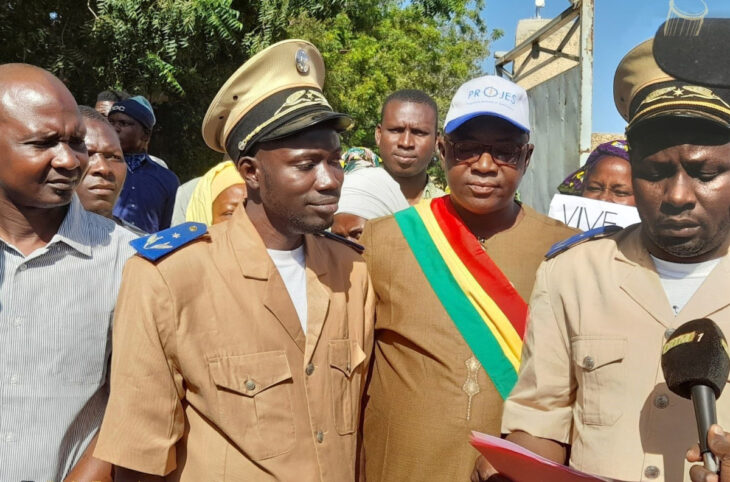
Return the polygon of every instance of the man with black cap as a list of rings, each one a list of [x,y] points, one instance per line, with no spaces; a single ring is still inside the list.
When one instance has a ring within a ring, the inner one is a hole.
[[[350,125],[350,117],[333,111],[322,94],[324,62],[313,44],[299,40],[289,40],[273,45],[250,59],[224,84],[210,106],[203,123],[203,137],[211,148],[231,155],[247,185],[248,198],[228,222],[212,226],[206,235],[204,223],[186,223],[138,241],[139,256],[132,258],[126,268],[114,325],[111,396],[94,456],[116,464],[116,480],[153,480],[162,475],[184,481],[301,480],[344,481],[356,479],[360,413],[359,402],[372,348],[373,296],[365,264],[356,251],[324,230],[331,225],[343,177],[338,133]]]
[[[627,135],[636,203],[642,222],[614,234],[586,242],[584,235],[553,250],[539,270],[530,305],[530,316],[518,382],[505,404],[502,428],[508,439],[561,463],[569,462],[576,469],[621,480],[689,481],[684,452],[698,439],[692,403],[668,391],[660,366],[663,344],[676,328],[688,321],[709,316],[728,334],[730,330],[730,297],[726,294],[730,265],[730,106],[723,92],[672,78],[658,67],[652,55],[652,41],[644,42],[627,54],[618,67],[614,81],[614,97],[619,112],[628,121]],[[719,398],[716,411],[721,425],[730,426],[730,397]]]
[[[154,112],[148,100],[142,96],[135,96],[114,103],[109,112],[108,119],[117,132],[123,150],[128,172],[126,181],[114,208],[113,215],[149,234],[170,227],[176,192],[180,182],[175,174],[150,156],[147,151],[152,129],[156,122]]]

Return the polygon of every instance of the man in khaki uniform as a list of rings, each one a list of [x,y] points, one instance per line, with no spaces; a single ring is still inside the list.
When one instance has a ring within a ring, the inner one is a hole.
[[[730,334],[730,298],[727,291],[730,268],[730,105],[716,91],[677,80],[662,72],[653,60],[651,40],[633,49],[620,63],[613,83],[616,106],[628,123],[627,131],[636,203],[642,222],[609,237],[586,242],[555,256],[541,265],[530,305],[530,317],[518,382],[505,405],[501,431],[511,440],[562,463],[570,446],[570,465],[584,471],[626,481],[689,481],[684,452],[698,439],[692,403],[668,391],[660,366],[663,343],[681,323],[708,316]],[[721,424],[730,425],[730,396],[718,399],[717,414]]]
[[[359,402],[372,348],[373,296],[364,262],[352,248],[321,233],[331,224],[342,180],[338,132],[351,123],[347,116],[333,112],[322,95],[325,68],[319,52],[310,43],[292,39],[272,46],[250,59],[226,82],[211,105],[202,126],[206,144],[235,158],[250,195],[229,222],[211,227],[209,232],[153,263],[137,255],[126,268],[114,325],[111,396],[94,455],[116,465],[116,480],[153,480],[166,475],[168,480],[217,481],[317,480],[337,482],[355,479],[358,448]],[[142,256],[155,259],[158,247],[165,253],[175,250],[175,245],[205,229],[203,224],[187,223],[139,241]]]
[[[529,118],[526,92],[517,85],[490,75],[466,82],[455,95],[445,122],[445,137],[437,144],[443,157],[451,194],[368,223],[360,239],[366,247],[365,255],[377,297],[375,359],[367,395],[363,430],[367,481],[466,481],[478,454],[468,443],[472,429],[498,435],[502,404],[516,378],[519,350],[512,357],[495,353],[505,344],[521,346],[520,336],[508,321],[495,336],[510,330],[514,337],[497,340],[487,326],[497,326],[506,315],[515,326],[524,326],[527,298],[532,288],[537,267],[552,244],[578,232],[513,200],[517,187],[528,166],[533,147],[529,142]],[[490,295],[505,312],[491,313],[488,307]],[[490,93],[499,91],[500,95],[475,99],[475,91]],[[485,283],[473,284],[468,278],[489,280]],[[465,282],[457,286],[449,281],[458,279]],[[501,362],[491,364],[491,358],[501,358]],[[447,253],[456,251],[456,259]],[[444,269],[432,265],[438,261]]]

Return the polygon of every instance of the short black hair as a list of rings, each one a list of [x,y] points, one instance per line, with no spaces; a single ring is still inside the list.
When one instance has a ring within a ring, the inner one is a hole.
[[[438,127],[438,107],[434,99],[426,93],[417,89],[402,89],[392,93],[386,97],[381,109],[380,120],[381,124],[384,117],[385,110],[388,104],[394,101],[424,104],[430,107],[434,111],[436,126],[436,131]]]
[[[97,95],[96,102],[108,101],[117,102],[131,98],[130,94],[123,90],[104,90]]]
[[[93,108],[89,106],[83,105],[79,105],[79,110],[82,116],[86,119],[98,121],[103,122],[111,126],[107,118]]]

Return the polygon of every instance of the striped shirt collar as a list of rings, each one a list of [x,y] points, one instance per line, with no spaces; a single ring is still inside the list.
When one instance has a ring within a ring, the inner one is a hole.
[[[90,228],[93,221],[88,218],[92,215],[86,211],[75,193],[74,193],[67,213],[58,231],[47,245],[49,246],[59,242],[63,242],[80,253],[91,258],[92,252],[92,242]]]
[[[92,246],[93,242],[92,237],[91,228],[95,220],[90,218],[92,214],[87,212],[83,207],[75,192],[74,193],[66,214],[57,232],[45,246],[24,257],[30,259],[40,256],[52,246],[59,243],[63,243],[83,255],[88,257],[92,257]],[[20,253],[20,250],[4,239],[0,238],[0,242]]]

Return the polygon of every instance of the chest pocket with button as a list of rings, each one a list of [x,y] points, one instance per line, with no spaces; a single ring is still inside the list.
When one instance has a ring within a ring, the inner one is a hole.
[[[354,433],[357,427],[359,416],[361,388],[365,374],[364,360],[366,356],[356,340],[343,339],[329,341],[328,352],[330,368],[330,378],[332,394],[335,425],[338,434],[343,435]]]
[[[571,340],[572,355],[579,386],[576,400],[583,424],[590,425],[608,426],[614,424],[620,417],[622,413],[620,408],[622,399],[625,395],[623,385],[626,378],[624,359],[627,342],[627,337],[598,336],[578,336]]]
[[[208,359],[209,372],[217,388],[218,413],[220,418],[218,428],[223,432],[252,460],[262,460],[286,453],[293,448],[295,441],[295,431],[291,400],[292,380],[291,372],[284,350],[246,355],[237,355],[213,356]]]

